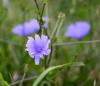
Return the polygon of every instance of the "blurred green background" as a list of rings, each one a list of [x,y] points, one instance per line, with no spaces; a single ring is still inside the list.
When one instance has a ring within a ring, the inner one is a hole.
[[[16,25],[34,18],[37,18],[37,9],[34,0],[0,0],[0,72],[1,72],[4,79],[6,81],[12,86],[19,86],[20,81],[25,71],[25,64],[28,64],[28,70],[26,74],[23,86],[32,86],[32,85],[34,81],[43,70],[44,70],[42,62],[41,62],[39,66],[34,65],[34,60],[30,58],[30,57],[25,51],[25,44],[27,40],[27,38],[18,36],[12,33],[12,28]],[[69,62],[73,60],[77,61],[81,61],[85,63],[86,64],[84,67],[76,68],[71,67],[67,68],[63,68],[62,70],[56,70],[52,72],[41,82],[40,86],[100,86],[100,45],[99,41],[98,43],[92,42],[94,43],[84,44],[72,44],[64,46],[57,46],[55,47],[55,51],[51,65],[57,65]],[[61,43],[62,42],[76,42],[77,40],[72,39],[64,37],[64,33],[67,25],[73,22],[81,20],[84,21],[88,21],[91,25],[91,30],[87,37],[84,38],[83,41],[94,40],[100,40],[100,0],[48,0],[48,3],[44,13],[45,17],[46,16],[48,10],[48,16],[50,21],[48,31],[49,29],[49,35],[52,30],[53,30],[58,17],[58,14],[61,12],[65,14],[65,19],[62,26],[60,30],[61,30],[59,35],[58,37]],[[93,84],[96,82],[96,85]],[[39,2],[42,0],[38,0]],[[3,86],[4,85],[0,85],[1,86]]]

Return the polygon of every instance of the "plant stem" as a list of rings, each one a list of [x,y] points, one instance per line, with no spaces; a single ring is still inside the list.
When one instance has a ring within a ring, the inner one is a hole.
[[[22,86],[26,73],[25,71],[24,74],[22,78],[21,82],[19,86]]]
[[[31,76],[26,78],[24,78],[23,82],[33,80],[37,78],[37,76],[33,76],[35,75]],[[10,86],[13,86],[20,83],[21,81],[22,80],[18,80],[10,84]]]
[[[39,6],[37,2],[37,0],[34,0],[38,11],[38,12],[40,16],[40,11]]]
[[[59,13],[58,18],[58,19],[55,26],[53,31],[52,32],[50,37],[51,41],[51,52],[49,56],[47,64],[47,68],[50,66],[51,60],[53,56],[52,57],[53,48],[53,44],[52,39],[53,41],[54,36],[59,34],[59,30],[61,28],[62,24],[63,20],[64,22],[64,16],[66,16],[62,13]],[[56,32],[57,31],[57,34]],[[58,28],[58,29],[57,29],[57,28]]]
[[[56,30],[58,34],[58,30],[61,28],[63,20],[65,16],[63,13],[59,13],[57,21],[53,30],[50,37],[52,39],[56,34]]]
[[[48,36],[47,30],[46,29],[42,27],[43,25],[43,19],[42,18],[46,4],[47,3],[43,3],[43,5],[41,11],[37,2],[37,0],[35,0],[35,2],[38,12],[39,17],[38,21],[39,19],[40,28],[39,32],[40,36],[43,34],[43,30],[45,29],[46,35]],[[46,63],[47,65],[47,58],[45,57],[44,65],[45,69],[47,68]],[[42,28],[43,28],[43,29],[42,30]]]
[[[42,27],[43,23],[43,19],[42,18],[45,7],[46,4],[44,2],[42,10],[40,14],[39,22],[40,26],[40,33],[44,32],[43,31]]]
[[[47,69],[49,67],[51,62],[53,49],[52,42],[51,43],[51,51],[49,57],[48,55],[48,60],[46,66]]]
[[[82,44],[89,44],[96,43],[100,43],[100,40],[92,40],[88,41],[84,41],[72,42],[66,42],[60,43],[60,42],[58,43],[54,43],[53,46],[65,46],[69,45],[67,46],[71,45]]]
[[[19,86],[22,86],[24,79],[26,75],[26,73],[28,70],[28,64],[25,64],[24,71],[24,73],[21,81]]]

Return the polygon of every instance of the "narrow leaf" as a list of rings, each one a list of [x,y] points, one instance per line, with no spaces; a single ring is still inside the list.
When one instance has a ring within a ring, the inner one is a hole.
[[[46,75],[51,71],[56,69],[61,68],[67,66],[65,67],[74,66],[83,66],[85,65],[81,62],[72,62],[74,63],[69,63],[61,65],[51,67],[47,69],[42,73],[40,75],[36,80],[33,85],[34,86],[38,86],[39,84]]]

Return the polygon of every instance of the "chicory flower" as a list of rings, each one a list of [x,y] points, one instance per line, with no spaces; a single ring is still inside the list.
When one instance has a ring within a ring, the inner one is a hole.
[[[76,39],[82,39],[83,38],[89,33],[90,29],[90,24],[87,22],[83,21],[79,21],[77,22],[76,22],[72,24],[70,24],[67,28],[66,33],[65,31],[65,36],[68,37]]]
[[[35,34],[35,38],[29,37],[28,36],[28,40],[26,44],[26,49],[24,50],[28,51],[29,55],[33,58],[34,58],[36,66],[37,65],[38,65],[40,61],[41,58],[45,58],[43,57],[46,56],[50,53],[50,51],[49,47],[50,41],[46,35],[41,35],[41,38],[39,35]]]
[[[12,30],[13,33],[19,36],[27,36],[31,35],[37,31],[38,31],[40,27],[38,21],[34,19],[32,20],[31,20],[22,24],[16,25]]]

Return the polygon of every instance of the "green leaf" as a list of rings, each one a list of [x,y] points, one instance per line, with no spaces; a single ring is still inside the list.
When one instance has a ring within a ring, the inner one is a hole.
[[[0,86],[9,86],[9,84],[5,81],[4,80],[2,74],[0,72]]]
[[[61,65],[51,67],[47,69],[42,73],[40,75],[36,80],[33,85],[34,86],[38,86],[38,85],[47,74],[51,71],[56,69],[61,68],[67,66],[65,67],[74,66],[83,66],[85,65],[81,62],[72,62],[74,63],[69,63]]]

